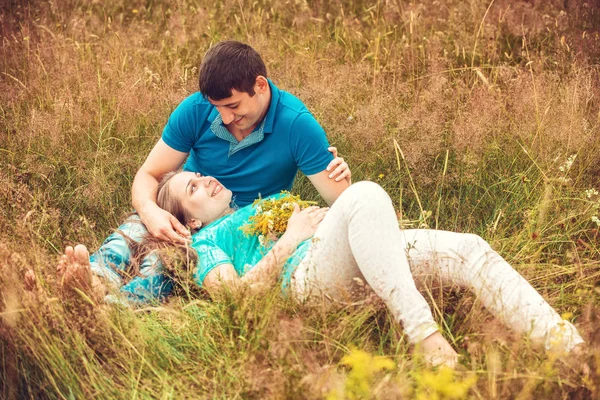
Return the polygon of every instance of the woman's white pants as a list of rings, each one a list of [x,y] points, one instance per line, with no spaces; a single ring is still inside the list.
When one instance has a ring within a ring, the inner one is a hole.
[[[416,286],[415,281],[427,281],[427,277],[435,278],[445,285],[471,289],[488,310],[516,332],[529,335],[531,339],[543,343],[546,349],[570,350],[583,340],[573,325],[562,319],[534,288],[478,235],[423,229],[401,230],[390,198],[380,186],[372,182],[359,182],[348,188],[333,205],[317,230],[310,250],[295,272],[292,285],[300,299],[319,292],[338,299],[355,285],[355,277],[366,281],[392,312],[395,319],[401,323],[410,341],[415,344],[438,330],[429,306]]]

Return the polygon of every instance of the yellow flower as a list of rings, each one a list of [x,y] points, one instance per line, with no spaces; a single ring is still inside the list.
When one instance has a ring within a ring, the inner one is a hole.
[[[340,362],[340,364],[350,367],[350,371],[347,376],[344,391],[342,398],[351,399],[359,399],[368,398],[372,390],[373,381],[376,373],[386,370],[391,370],[395,367],[395,363],[391,359],[381,356],[374,356],[364,351],[356,349],[352,349],[348,355],[344,356]],[[327,397],[331,399],[340,398],[333,392]]]
[[[436,371],[423,371],[419,374],[415,374],[415,378],[417,385],[415,398],[419,400],[463,399],[467,398],[471,387],[476,383],[477,379],[476,375],[470,374],[463,379],[455,374],[453,369],[444,366]]]
[[[268,237],[279,237],[286,231],[288,221],[294,210],[294,204],[297,204],[302,209],[315,204],[315,202],[301,200],[299,196],[293,195],[286,191],[281,191],[282,197],[276,198],[258,199],[254,201],[253,206],[256,210],[256,214],[249,217],[249,223],[240,228],[246,235],[263,237],[263,241]]]

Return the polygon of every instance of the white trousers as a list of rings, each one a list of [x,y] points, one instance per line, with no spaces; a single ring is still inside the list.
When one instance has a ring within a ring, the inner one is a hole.
[[[445,285],[471,289],[488,310],[516,332],[529,335],[531,339],[543,343],[546,348],[569,351],[583,340],[573,325],[562,319],[534,288],[478,235],[421,229],[401,230],[390,198],[380,186],[372,182],[359,182],[348,188],[336,201],[318,228],[309,251],[294,273],[292,287],[296,295],[302,300],[311,294],[324,294],[338,299],[355,285],[355,277],[365,281],[385,303],[397,321],[401,323],[410,341],[416,344],[438,330],[429,306],[415,285],[415,279],[427,281],[427,277],[433,277]]]

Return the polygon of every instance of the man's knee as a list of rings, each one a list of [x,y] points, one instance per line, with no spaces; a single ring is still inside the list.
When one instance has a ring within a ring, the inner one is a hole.
[[[148,232],[145,226],[142,222],[138,214],[132,214],[119,227],[115,233],[126,237],[136,242],[140,242],[144,239]]]

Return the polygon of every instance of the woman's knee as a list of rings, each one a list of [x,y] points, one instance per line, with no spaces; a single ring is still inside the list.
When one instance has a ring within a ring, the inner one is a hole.
[[[375,206],[379,206],[382,204],[391,203],[391,199],[385,190],[377,183],[370,181],[360,181],[350,186],[342,195],[345,195],[355,201],[363,204]]]

